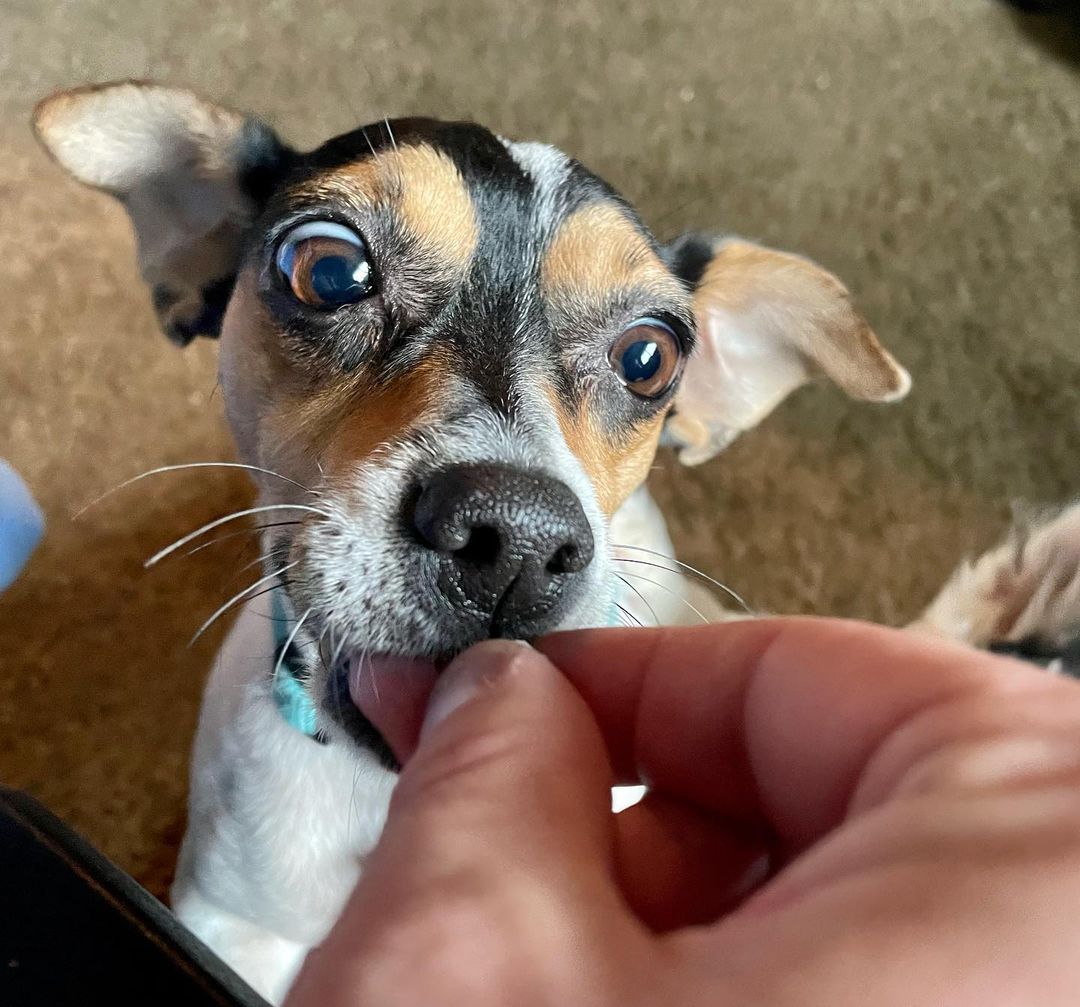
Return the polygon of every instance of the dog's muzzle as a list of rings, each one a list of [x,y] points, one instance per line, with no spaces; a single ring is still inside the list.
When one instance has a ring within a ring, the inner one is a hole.
[[[593,533],[580,501],[567,485],[549,476],[498,464],[454,465],[431,476],[420,488],[407,519],[422,545],[433,553],[439,590],[458,618],[482,630],[482,636],[530,638],[551,629],[578,597],[594,553]]]

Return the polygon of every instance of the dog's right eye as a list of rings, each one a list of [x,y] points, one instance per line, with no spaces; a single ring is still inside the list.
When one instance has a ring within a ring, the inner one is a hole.
[[[341,224],[319,220],[301,224],[289,231],[279,245],[276,256],[277,268],[294,296],[305,305],[322,310],[331,310],[361,301],[375,293],[374,275],[364,242],[358,234]]]
[[[609,362],[622,383],[637,396],[647,399],[657,399],[670,389],[681,372],[684,355],[675,332],[666,322],[649,316],[634,321],[618,336],[609,353]]]

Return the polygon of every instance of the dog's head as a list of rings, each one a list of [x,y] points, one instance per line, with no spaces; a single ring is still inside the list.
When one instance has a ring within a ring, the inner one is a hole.
[[[806,259],[735,240],[690,235],[660,246],[624,199],[583,166],[547,145],[507,141],[474,124],[411,119],[380,123],[337,137],[309,154],[291,151],[263,124],[173,89],[130,82],[57,94],[39,105],[34,124],[45,146],[76,179],[115,194],[133,218],[142,270],[166,334],[181,345],[200,335],[221,338],[221,379],[230,421],[245,461],[277,474],[258,477],[263,502],[313,508],[279,513],[298,521],[267,531],[306,640],[329,634],[343,654],[443,657],[489,635],[530,638],[553,628],[607,623],[612,600],[607,520],[646,477],[664,429],[689,463],[708,458],[814,374],[825,374],[857,399],[887,401],[904,395],[908,376],[881,346],[837,279]]]

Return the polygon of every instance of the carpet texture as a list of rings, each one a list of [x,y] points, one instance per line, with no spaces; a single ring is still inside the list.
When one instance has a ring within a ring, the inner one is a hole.
[[[208,612],[245,582],[238,568],[256,553],[232,541],[144,572],[141,560],[165,543],[251,498],[242,476],[201,473],[158,476],[121,491],[73,522],[80,506],[131,475],[162,464],[230,458],[210,341],[179,352],[157,333],[147,294],[137,278],[127,220],[117,205],[66,180],[35,146],[26,124],[34,101],[57,87],[128,76],[160,78],[264,115],[292,142],[303,146],[386,113],[475,118],[505,135],[543,139],[569,150],[631,197],[663,238],[692,227],[720,227],[816,257],[844,278],[884,341],[914,373],[914,393],[897,408],[852,405],[830,388],[804,390],[717,461],[690,471],[663,457],[652,480],[684,559],[726,581],[762,609],[857,615],[897,623],[917,612],[961,556],[987,546],[1004,528],[1011,501],[1061,502],[1080,489],[1080,91],[1075,40],[989,0],[871,4],[848,0],[522,3],[516,0],[346,0],[329,8],[293,1],[140,5],[129,0],[40,3],[5,0],[0,48],[0,229],[7,287],[0,301],[0,449],[36,491],[50,522],[46,541],[15,588],[0,598],[0,781],[33,792],[156,892],[164,889],[182,824],[186,765],[201,686],[221,631],[188,648],[186,641]]]

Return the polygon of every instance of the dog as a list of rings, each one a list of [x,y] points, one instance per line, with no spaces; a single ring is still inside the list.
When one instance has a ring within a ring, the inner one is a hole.
[[[377,122],[298,153],[261,122],[177,89],[130,80],[56,93],[35,109],[34,129],[51,156],[77,180],[116,196],[131,217],[143,274],[164,333],[176,344],[220,336],[220,381],[239,456],[255,478],[269,559],[209,678],[193,752],[189,817],[171,900],[179,918],[269,1001],[280,1002],[308,948],[320,941],[336,918],[380,832],[397,769],[387,744],[348,700],[349,676],[367,675],[389,702],[407,676],[434,676],[446,659],[479,640],[644,619],[672,623],[724,614],[711,598],[678,576],[663,518],[642,485],[663,441],[688,465],[708,460],[805,382],[821,375],[858,400],[893,403],[908,392],[910,376],[881,344],[837,277],[807,259],[733,237],[693,233],[659,244],[624,197],[581,164],[545,143],[510,141],[470,123],[414,118]]]

